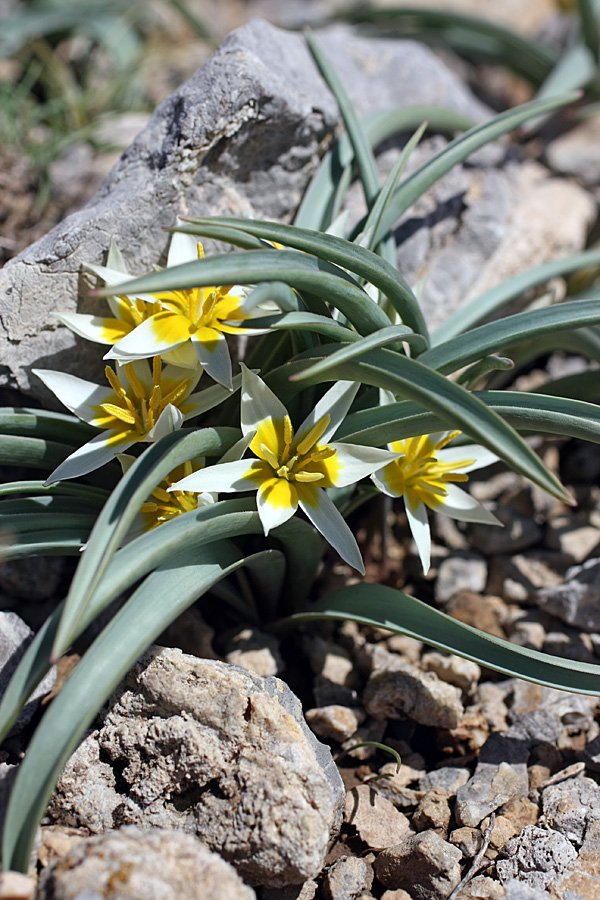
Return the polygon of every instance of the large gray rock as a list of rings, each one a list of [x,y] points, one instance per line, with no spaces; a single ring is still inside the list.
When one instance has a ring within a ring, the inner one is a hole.
[[[158,107],[147,126],[130,146],[92,201],[7,265],[0,277],[0,307],[2,362],[0,382],[48,398],[36,379],[28,380],[31,364],[92,376],[99,367],[101,347],[95,355],[52,317],[52,310],[75,310],[88,312],[98,308],[89,298],[79,273],[82,262],[103,262],[111,236],[115,237],[133,273],[139,274],[157,264],[169,241],[162,228],[173,224],[177,214],[224,214],[285,219],[291,216],[339,118],[336,105],[318,72],[301,35],[284,32],[257,19],[230,35],[211,59]],[[339,26],[321,35],[321,41],[361,113],[397,106],[436,102],[480,120],[487,111],[429,50],[412,42],[367,40],[354,37],[349,29]]]
[[[179,832],[155,829],[147,833],[131,825],[114,832],[77,843],[66,855],[46,870],[41,878],[37,896],[38,900],[93,900],[100,897],[106,900],[206,900],[217,897],[221,900],[255,900],[255,892],[243,883],[232,867],[193,836]]]
[[[71,758],[59,782],[49,814],[61,824],[79,826],[97,834],[121,824],[173,828],[196,834],[212,849],[217,849],[249,883],[276,887],[303,882],[320,872],[331,833],[339,827],[344,797],[343,785],[328,748],[318,742],[304,722],[299,701],[280,679],[261,678],[240,667],[186,655],[179,650],[154,648],[139,661],[112,699],[103,726],[87,738]]]
[[[82,262],[103,262],[111,236],[115,237],[133,274],[141,274],[159,261],[169,241],[161,227],[172,225],[177,214],[229,214],[289,220],[340,117],[300,35],[286,33],[257,20],[230,35],[204,67],[162,103],[87,207],[71,216],[7,265],[0,276],[1,354],[0,385],[17,387],[54,405],[52,396],[29,374],[32,365],[69,371],[92,378],[100,374],[102,350],[76,338],[52,317],[52,310],[98,311],[98,302],[90,300],[86,278],[80,276]],[[590,197],[581,187],[551,176],[541,165],[508,162],[502,149],[490,148],[472,165],[455,168],[404,216],[398,227],[399,263],[408,280],[424,279],[423,307],[433,326],[472,296],[526,267],[582,248],[596,209]],[[429,49],[410,41],[357,38],[348,27],[337,26],[320,33],[318,37],[361,115],[375,111],[424,104],[443,106],[480,121],[491,114]],[[440,136],[424,142],[410,162],[413,167],[444,145]],[[382,159],[383,171],[392,164],[399,150],[393,146]]]

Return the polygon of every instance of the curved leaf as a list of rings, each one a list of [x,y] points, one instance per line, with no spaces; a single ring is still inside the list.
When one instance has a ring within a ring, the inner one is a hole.
[[[325,154],[317,171],[305,193],[295,217],[295,225],[320,231],[326,230],[338,214],[343,198],[351,180],[353,152],[348,135],[344,133],[335,143],[332,150]],[[431,105],[415,105],[400,109],[374,112],[360,120],[370,146],[374,147],[396,134],[407,131],[412,131],[427,120],[431,131],[450,132],[464,131],[473,126],[473,119],[454,111]]]
[[[277,242],[336,264],[371,283],[385,295],[406,325],[414,331],[427,337],[427,327],[417,300],[411,288],[394,267],[371,251],[344,239],[298,227],[263,221],[219,217],[213,219],[201,218],[188,219],[190,227],[183,226],[178,229],[185,232],[203,234],[214,224],[229,223],[242,231]]]
[[[389,350],[379,349],[366,352],[362,359],[332,364],[329,370],[313,377],[322,380],[353,380],[389,390],[393,393],[412,399],[440,417],[448,428],[461,430],[475,441],[495,453],[514,470],[524,475],[554,496],[570,504],[573,502],[570,495],[517,433],[499,416],[472,394],[421,363]],[[309,368],[290,376],[297,381],[314,381]],[[320,348],[322,354],[327,353],[328,348]],[[335,358],[336,350],[330,357]],[[274,373],[280,378],[282,373]]]
[[[383,218],[375,239],[381,239],[394,225],[404,212],[410,208],[417,199],[455,165],[463,161],[476,150],[539,115],[551,112],[576,100],[579,94],[572,94],[528,103],[500,114],[491,121],[470,130],[457,138],[436,154],[405,180],[396,191]],[[362,229],[362,222],[358,227]]]
[[[554,656],[516,645],[485,633],[427,605],[415,598],[389,587],[375,584],[355,584],[335,592],[312,606],[309,610],[294,615],[280,624],[284,627],[322,619],[352,621],[372,627],[381,628],[409,636],[442,650],[458,655],[505,674],[553,688],[596,696],[600,696],[600,666]]]
[[[99,583],[111,558],[124,538],[140,508],[155,487],[174,468],[189,459],[202,456],[221,455],[229,449],[239,437],[238,429],[219,429],[183,430],[167,435],[147,448],[126,473],[111,494],[95,524],[71,585],[56,638],[54,653],[56,659],[66,651],[90,601],[91,595]]]
[[[517,430],[535,433],[545,433],[571,437],[600,443],[600,410],[598,406],[575,399],[532,393],[509,391],[480,391],[473,393]],[[439,416],[410,401],[401,401],[386,406],[362,410],[347,416],[336,434],[336,440],[378,446],[411,437],[443,430],[445,423]]]
[[[596,300],[579,300],[560,303],[553,306],[520,313],[480,326],[451,339],[426,351],[419,356],[420,362],[443,373],[450,373],[492,352],[499,352],[505,348],[525,341],[536,340],[541,336],[554,332],[561,333],[561,338],[564,332],[600,323],[600,303]]]
[[[275,253],[271,250],[263,250],[209,257],[166,269],[122,283],[119,288],[130,293],[154,293],[165,290],[178,290],[204,286],[230,284],[255,284],[260,282],[283,281],[300,291],[304,291],[325,299],[336,306],[360,333],[370,333],[390,323],[389,319],[348,274],[338,267],[308,255],[284,250]],[[111,287],[93,292],[97,296],[108,296]]]

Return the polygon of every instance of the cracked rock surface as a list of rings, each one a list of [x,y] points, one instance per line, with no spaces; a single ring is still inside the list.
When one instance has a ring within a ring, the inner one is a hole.
[[[338,828],[344,799],[343,785],[328,748],[318,742],[304,723],[299,702],[283,682],[275,678],[261,678],[241,668],[212,660],[201,660],[172,649],[154,648],[136,665],[112,699],[102,728],[89,736],[72,757],[58,785],[51,807],[51,816],[61,824],[82,827],[95,834],[122,824],[179,829],[196,835],[234,865],[246,882],[276,887],[304,881],[320,872],[331,833]]]

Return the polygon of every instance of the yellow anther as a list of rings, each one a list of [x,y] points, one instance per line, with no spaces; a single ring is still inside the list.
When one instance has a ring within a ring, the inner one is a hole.
[[[201,242],[197,242],[197,247],[198,259],[203,259],[205,255],[203,246]]]
[[[279,466],[279,461],[276,455],[268,446],[263,443],[258,445],[265,461],[269,463],[273,469],[277,470]]]
[[[330,458],[335,455],[336,451],[334,448],[327,446],[320,450],[312,452],[310,456],[312,461],[321,461]]]
[[[162,366],[162,361],[160,356],[154,356],[152,363],[152,379],[154,385],[159,385],[161,376]]]
[[[301,472],[303,471],[295,473],[295,480],[308,483],[322,480],[325,476],[321,473]]]
[[[162,397],[162,393],[161,388],[159,384],[155,384],[151,392],[149,400],[149,406],[152,410],[156,411],[161,404]]]
[[[139,399],[146,397],[146,389],[140,380],[135,370],[133,363],[129,363],[124,366],[124,369],[130,385],[135,395]]]
[[[118,397],[123,398],[126,396],[126,390],[121,384],[115,372],[110,366],[106,366],[105,370],[105,374],[108,381],[111,387],[115,393]]]
[[[441,480],[444,482],[468,482],[468,475],[463,473],[449,472],[441,475]]]
[[[169,404],[177,405],[178,401],[186,396],[189,391],[191,383],[191,380],[187,380],[177,385],[161,399],[163,408]]]
[[[102,403],[100,408],[110,415],[129,425],[133,425],[136,424],[136,418],[135,414],[128,410],[111,403]]]
[[[152,491],[152,496],[161,501],[170,504],[172,501],[172,495],[159,486]]]
[[[443,438],[438,441],[435,445],[435,450],[439,450],[442,449],[449,443],[461,434],[460,430],[456,430],[449,433]]]
[[[327,428],[330,422],[330,415],[325,415],[315,423],[309,431],[298,444],[296,450],[299,455],[303,455],[309,452],[318,442]]]
[[[287,460],[291,451],[292,444],[294,436],[294,432],[290,417],[286,414],[283,419],[284,431],[284,442],[283,459]]]

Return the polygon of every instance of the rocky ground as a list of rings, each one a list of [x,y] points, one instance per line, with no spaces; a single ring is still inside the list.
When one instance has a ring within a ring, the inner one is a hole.
[[[227,621],[208,603],[189,611],[134,668],[71,760],[59,783],[40,833],[34,879],[10,874],[0,879],[0,898],[151,897],[286,900],[504,900],[594,900],[600,887],[600,712],[597,699],[563,693],[503,677],[396,635],[346,624],[314,626],[281,636]],[[403,512],[382,502],[364,507],[356,521],[369,579],[392,585],[439,606],[453,617],[516,643],[588,663],[600,657],[600,456],[596,447],[571,440],[546,439],[533,445],[579,502],[573,511],[499,466],[471,480],[471,491],[504,522],[504,529],[459,525],[439,515],[433,519],[433,564],[427,579],[422,576]],[[282,142],[264,165],[275,186],[268,198],[251,165],[262,156],[244,97],[226,109],[212,133],[207,119],[193,134],[209,134],[210,148],[201,162],[170,147],[158,168],[151,151],[173,121],[168,104],[93,203],[5,269],[3,288],[26,293],[51,282],[62,309],[82,260],[97,261],[110,210],[125,253],[138,252],[141,240],[185,203],[196,208],[286,217],[290,210],[336,123],[335,109],[306,67],[285,84],[278,34],[261,29],[245,32],[230,45],[241,60],[239,74],[230,62],[226,77],[267,91]],[[596,220],[600,177],[593,119],[540,143],[493,148],[449,175],[400,225],[400,264],[410,282],[428,271],[424,300],[429,318],[527,266],[583,248]],[[73,562],[53,559],[2,565],[0,632],[4,685],[29,631],[40,626],[72,576]],[[410,54],[417,87],[439,103],[442,86],[454,108],[485,118],[487,106],[467,88],[460,64],[449,67],[421,48],[387,48],[395,65]],[[366,109],[391,87],[376,48],[337,32],[325,40],[331,50],[347,46],[344,75]],[[78,657],[64,659],[15,727],[3,750],[2,789],[5,796],[26,743],[46,704]],[[26,362],[40,356],[26,304],[21,324],[6,316],[13,345],[5,387],[27,389]],[[576,370],[581,361],[556,353],[542,359],[513,386],[525,389]],[[7,256],[36,238],[25,190],[6,216],[15,235]],[[354,577],[347,568],[329,557],[319,587],[329,589]],[[55,221],[85,203],[84,190],[73,199],[56,193]],[[143,196],[124,186],[132,170],[152,180]],[[352,747],[363,741],[385,742],[402,756],[401,768],[381,749]],[[89,197],[102,176],[95,156],[87,169]],[[58,332],[55,352],[74,355],[70,337]],[[257,45],[268,62],[268,79],[251,57]],[[136,203],[135,235],[126,238],[127,212]],[[380,158],[383,170],[392,164],[396,148],[388,147]],[[444,138],[434,136],[421,152],[432,154]],[[178,120],[183,149],[192,127]],[[300,153],[292,140],[308,120]],[[152,207],[158,184],[164,207]]]

